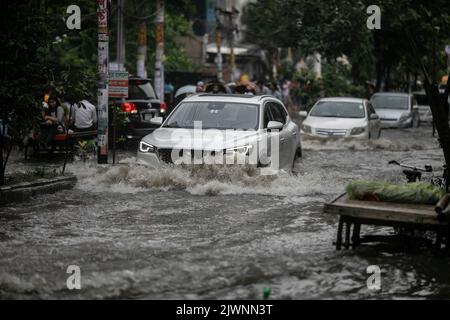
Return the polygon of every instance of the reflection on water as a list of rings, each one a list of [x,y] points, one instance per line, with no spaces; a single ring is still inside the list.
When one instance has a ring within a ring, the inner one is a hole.
[[[263,287],[272,288],[272,299],[339,298],[449,298],[450,289],[449,258],[431,252],[425,247],[406,248],[393,245],[363,246],[355,250],[336,252],[332,244],[335,236],[336,218],[322,214],[323,203],[339,195],[349,180],[356,178],[382,179],[392,181],[404,181],[400,168],[386,165],[391,159],[422,165],[429,163],[438,169],[442,164],[442,153],[431,134],[430,128],[422,128],[417,132],[409,130],[390,130],[383,133],[383,138],[375,142],[304,140],[304,158],[297,162],[293,174],[283,173],[276,176],[262,176],[252,169],[209,167],[191,169],[169,168],[151,170],[134,164],[134,157],[128,156],[115,166],[98,166],[94,163],[72,164],[67,168],[78,176],[79,181],[75,189],[37,198],[30,201],[0,208],[0,298],[188,298],[261,299]],[[370,292],[366,286],[366,267],[375,264],[382,269],[382,292]],[[69,291],[66,287],[66,267],[73,264],[81,267],[81,291]],[[382,232],[392,232],[387,227]]]

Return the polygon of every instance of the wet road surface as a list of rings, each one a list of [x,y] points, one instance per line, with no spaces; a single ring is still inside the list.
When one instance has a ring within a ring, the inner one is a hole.
[[[336,235],[337,217],[322,214],[323,204],[339,195],[352,178],[380,179],[396,182],[405,181],[400,168],[386,165],[389,160],[422,165],[429,163],[439,171],[444,157],[429,126],[416,129],[386,130],[378,141],[344,141],[304,140],[304,158],[297,161],[294,174],[281,174],[277,176],[260,176],[252,170],[236,168],[207,168],[192,170],[173,168],[155,171],[133,165],[134,158],[128,155],[117,166],[99,167],[94,162],[69,164],[68,170],[77,175],[79,180],[75,189],[42,196],[23,203],[0,207],[0,298],[83,298],[196,299],[260,299],[264,287],[271,287],[272,299],[349,299],[450,298],[449,260],[443,253],[435,253],[425,246],[367,245],[354,250],[336,251],[332,244]],[[366,267],[377,264],[382,270],[381,291],[368,291]],[[81,270],[81,290],[67,290],[68,265],[78,265]],[[363,228],[363,232],[393,233],[389,228]],[[18,162],[11,167],[21,168],[28,165]]]

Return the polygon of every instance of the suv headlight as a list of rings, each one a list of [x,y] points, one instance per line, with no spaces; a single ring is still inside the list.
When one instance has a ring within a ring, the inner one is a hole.
[[[358,135],[364,133],[364,132],[366,128],[364,127],[355,127],[357,128],[353,128],[350,133],[350,135]]]
[[[146,143],[142,141],[140,141],[139,146],[139,152],[146,153],[154,153],[156,151],[156,147],[150,144]]]
[[[311,131],[312,131],[310,126],[306,125],[302,125],[301,127],[304,132],[307,133],[311,133]]]
[[[233,148],[229,148],[225,150],[225,153],[228,154],[239,153],[247,155],[249,155],[251,150],[253,146],[251,145],[245,145],[247,146],[242,146]]]

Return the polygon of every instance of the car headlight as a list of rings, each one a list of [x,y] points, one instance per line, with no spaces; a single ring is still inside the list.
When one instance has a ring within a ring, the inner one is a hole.
[[[154,153],[156,151],[156,147],[143,141],[140,141],[139,148],[139,152],[146,153]]]
[[[228,154],[240,153],[241,154],[249,155],[251,150],[252,150],[253,146],[251,145],[245,145],[247,146],[242,146],[233,148],[229,148],[225,150],[225,153]]]
[[[364,127],[355,127],[357,128],[353,128],[350,133],[352,135],[358,135],[364,133],[366,128]]]
[[[306,125],[302,125],[301,127],[304,132],[307,133],[311,133],[311,131],[312,131],[310,126]]]
[[[410,114],[408,113],[402,113],[399,118],[399,121],[403,121],[409,118],[410,116]]]

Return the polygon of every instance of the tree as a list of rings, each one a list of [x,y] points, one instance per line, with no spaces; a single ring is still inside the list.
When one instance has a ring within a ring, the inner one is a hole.
[[[125,2],[124,15],[124,21],[126,48],[126,67],[131,73],[136,74],[136,55],[138,44],[138,34],[139,24],[145,20],[147,27],[147,65],[148,76],[152,75],[155,61],[155,26],[154,22],[156,5],[156,1],[138,0],[128,0]],[[181,36],[188,36],[192,35],[192,26],[185,16],[194,10],[190,2],[186,0],[165,1],[165,23],[164,27],[165,67],[165,71],[180,70],[186,71],[192,69],[192,63],[186,54],[183,47],[177,42],[177,38]],[[113,6],[111,18],[111,36],[110,49],[111,57],[115,58],[115,50],[116,12]]]
[[[46,81],[42,78],[42,69],[39,63],[39,51],[49,40],[49,31],[42,15],[42,3],[38,1],[28,1],[26,2],[8,2],[2,8],[2,15],[0,23],[2,27],[0,38],[3,47],[1,52],[0,83],[0,118],[3,119],[4,128],[8,124],[10,137],[8,143],[20,143],[20,139],[27,133],[30,128],[36,126],[39,107],[37,102]],[[4,130],[0,130],[0,185],[5,184],[5,173],[10,147],[6,151],[7,141]]]
[[[0,185],[4,184],[7,161],[12,144],[21,144],[23,137],[29,133],[30,129],[39,127],[41,105],[44,91],[51,87],[61,96],[70,96],[71,100],[77,101],[83,98],[95,96],[95,84],[97,80],[97,2],[90,0],[81,0],[76,3],[81,9],[81,30],[68,30],[64,19],[70,15],[65,11],[74,1],[27,0],[29,1],[10,1],[2,7],[0,24],[2,27],[0,35],[2,46],[0,68],[0,118],[3,124],[7,123],[11,140],[4,136],[5,130],[0,130]],[[189,68],[189,61],[180,47],[175,44],[176,37],[181,34],[189,34],[190,25],[180,12],[190,12],[192,8],[188,0],[174,0],[167,4],[166,47],[167,69]],[[136,19],[133,19],[133,5],[137,2],[141,2],[148,7],[148,12],[154,12],[154,1],[129,0],[125,9],[128,16],[128,30],[134,35],[128,37],[127,46],[134,47],[137,41],[137,28]],[[130,66],[135,67],[136,49],[128,50]],[[156,46],[148,45],[148,56],[152,57]],[[112,22],[117,11],[113,4],[110,9]],[[149,23],[150,37],[154,37],[154,23]],[[111,37],[111,53],[114,48],[114,37]],[[153,66],[150,58],[149,66]]]
[[[334,61],[338,56],[346,55],[351,65],[351,80],[355,83],[362,83],[373,78],[377,79],[377,90],[384,81],[388,90],[395,78],[403,79],[405,74],[416,74],[421,71],[408,43],[407,30],[418,44],[418,53],[424,61],[430,64],[431,73],[438,75],[444,67],[443,46],[450,38],[448,25],[449,21],[450,3],[445,0],[428,1],[408,0],[381,0],[377,2],[381,9],[381,30],[369,30],[366,25],[367,16],[366,9],[373,2],[366,0],[284,0],[261,0],[255,3],[249,4],[244,14],[244,20],[247,25],[247,39],[256,43],[269,50],[279,47],[291,47],[300,51],[305,56],[317,51],[328,61]]]

